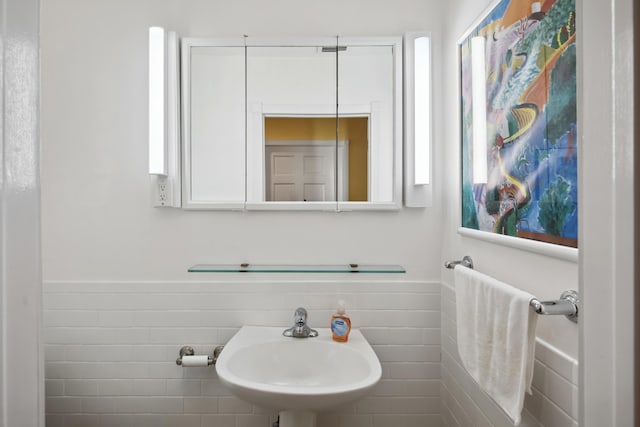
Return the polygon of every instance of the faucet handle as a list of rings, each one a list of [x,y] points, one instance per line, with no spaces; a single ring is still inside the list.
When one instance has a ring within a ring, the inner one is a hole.
[[[314,337],[318,336],[318,332],[310,328],[307,324],[307,311],[302,307],[298,307],[294,313],[294,325],[290,328],[286,329],[283,333],[284,336],[297,338],[301,338]]]
[[[304,326],[307,322],[307,312],[305,308],[301,307],[300,307],[295,310],[294,317],[294,324],[300,326]]]

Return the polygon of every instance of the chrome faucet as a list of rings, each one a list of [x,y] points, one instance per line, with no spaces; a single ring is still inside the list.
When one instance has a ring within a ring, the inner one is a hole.
[[[295,310],[294,317],[294,325],[290,328],[283,331],[283,335],[287,337],[302,338],[314,337],[318,336],[318,332],[307,325],[307,313],[306,309],[300,307]]]

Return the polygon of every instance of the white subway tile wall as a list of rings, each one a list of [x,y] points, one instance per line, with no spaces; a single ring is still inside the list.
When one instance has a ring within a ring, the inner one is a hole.
[[[289,326],[295,307],[304,306],[309,312],[309,322],[312,327],[326,327],[338,299],[344,299],[354,327],[360,329],[372,345],[382,363],[383,379],[368,397],[318,417],[318,427],[435,427],[441,425],[441,380],[440,357],[441,323],[441,287],[439,283],[427,282],[349,280],[318,282],[289,281],[175,282],[44,282],[44,324],[47,427],[146,427],[271,427],[277,414],[234,398],[220,383],[213,368],[182,368],[174,364],[182,345],[192,345],[198,354],[211,353],[216,345],[223,344],[243,325]],[[544,377],[539,379],[552,388],[561,378]],[[541,400],[533,405],[545,406]]]
[[[442,288],[442,373],[442,401],[441,405],[442,424],[446,427],[466,427],[470,426],[489,427],[511,427],[512,423],[501,410],[488,396],[484,394],[462,367],[457,351],[455,290],[446,284]],[[536,358],[533,382],[533,395],[526,395],[521,427],[577,427],[578,398],[577,379],[578,375],[577,362],[573,359],[555,349],[543,341],[538,339],[536,343]],[[567,322],[565,318],[558,318],[558,322]]]

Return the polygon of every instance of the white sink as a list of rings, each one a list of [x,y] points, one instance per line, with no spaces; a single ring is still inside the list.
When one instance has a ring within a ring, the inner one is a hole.
[[[260,406],[280,411],[280,427],[295,426],[313,426],[315,422],[315,413],[348,403],[365,395],[381,378],[380,362],[367,341],[358,330],[352,330],[347,343],[332,342],[330,328],[318,328],[319,336],[314,338],[292,338],[282,336],[283,327],[266,327],[246,326],[241,328],[225,346],[216,363],[216,370],[222,383],[237,397]]]

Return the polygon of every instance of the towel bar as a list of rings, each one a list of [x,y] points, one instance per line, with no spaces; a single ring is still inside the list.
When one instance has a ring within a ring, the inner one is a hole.
[[[546,301],[541,301],[534,297],[530,302],[531,306],[537,314],[544,315],[565,315],[570,320],[576,324],[578,321],[578,311],[579,293],[574,290],[568,290],[563,292],[558,300]],[[452,261],[446,261],[444,265],[449,269],[453,269],[457,265],[462,265],[468,268],[474,269],[472,258],[466,255],[462,260]]]

